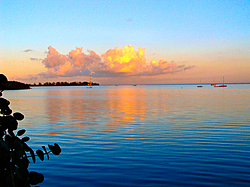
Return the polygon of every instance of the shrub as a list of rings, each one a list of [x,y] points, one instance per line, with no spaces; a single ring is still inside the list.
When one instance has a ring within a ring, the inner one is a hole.
[[[61,149],[59,145],[55,143],[54,145],[48,145],[49,151],[47,151],[46,147],[42,145],[42,150],[38,149],[35,153],[32,148],[29,147],[27,143],[30,139],[28,136],[23,136],[27,130],[22,129],[15,132],[18,128],[18,121],[24,120],[24,116],[21,112],[16,112],[12,114],[12,110],[9,108],[10,102],[6,99],[2,97],[2,93],[6,87],[7,79],[4,74],[0,74],[0,137],[0,187],[29,187],[32,185],[36,185],[44,181],[44,177],[42,173],[40,173],[33,171],[29,171],[28,169],[30,162],[30,158],[35,164],[37,156],[42,162],[44,159],[45,154],[49,160],[49,153],[53,153],[54,155],[58,155],[61,153]]]

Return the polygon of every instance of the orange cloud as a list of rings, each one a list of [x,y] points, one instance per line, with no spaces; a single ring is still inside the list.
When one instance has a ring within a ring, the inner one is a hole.
[[[106,53],[102,54],[102,57],[104,57],[104,61],[105,65],[109,67],[110,71],[115,72],[125,73],[127,75],[132,75],[137,73],[143,70],[143,69],[146,65],[146,60],[144,56],[144,52],[145,48],[138,48],[138,51],[134,50],[133,45],[128,45],[130,46],[124,46],[124,47],[120,49],[121,48],[116,47],[113,49],[108,50]]]
[[[140,47],[136,51],[131,44],[122,48],[114,47],[114,49],[110,49],[105,53],[100,56],[93,51],[88,50],[88,54],[82,53],[83,47],[76,47],[76,49],[70,51],[68,55],[64,55],[59,53],[56,49],[49,45],[48,49],[47,56],[42,62],[48,70],[46,74],[40,74],[41,76],[52,77],[64,76],[66,77],[86,75],[94,74],[97,77],[103,77],[126,76],[153,76],[161,74],[172,73],[181,71],[192,68],[192,66],[187,67],[184,65],[178,66],[173,62],[169,63],[165,60],[161,60],[158,62],[152,61],[147,65],[144,53],[145,53],[145,48]]]

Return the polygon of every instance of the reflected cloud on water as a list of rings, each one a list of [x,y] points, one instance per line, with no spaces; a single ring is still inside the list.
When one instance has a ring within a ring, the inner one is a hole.
[[[250,99],[249,96],[249,89],[233,89],[231,86],[224,90],[211,88],[197,89],[190,86],[183,86],[183,89],[171,86],[144,86],[103,86],[86,89],[86,87],[48,87],[34,88],[28,91],[20,91],[6,92],[5,96],[10,99],[13,111],[22,111],[25,116],[25,121],[20,125],[28,125],[36,130],[41,129],[45,129],[44,133],[63,136],[67,136],[70,134],[77,135],[75,134],[90,136],[94,133],[108,133],[126,137],[133,138],[135,130],[140,133],[144,133],[145,129],[153,126],[167,130],[178,130],[178,126],[180,125],[187,130],[191,128],[193,123],[202,126],[210,126],[210,124],[217,124],[222,120],[230,125],[235,120],[233,117],[237,116],[237,119],[249,119],[248,115]]]
[[[87,89],[84,87],[76,89],[67,90],[63,89],[58,90],[50,89],[46,90],[45,107],[45,112],[48,117],[51,134],[56,134],[66,130],[70,130],[76,131],[83,127],[89,126],[89,128],[100,128],[96,126],[106,125],[105,131],[112,131],[113,128],[133,132],[134,128],[141,128],[145,123],[145,113],[146,109],[144,89],[136,90],[132,87],[132,88],[124,86],[117,89],[111,89],[103,90],[101,95],[99,88]]]

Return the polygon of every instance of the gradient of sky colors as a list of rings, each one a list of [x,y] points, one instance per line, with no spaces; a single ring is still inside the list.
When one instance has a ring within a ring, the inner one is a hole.
[[[0,73],[4,73],[9,79],[29,83],[67,81],[82,81],[89,80],[89,74],[93,76],[93,81],[102,84],[145,84],[200,83],[200,78],[203,83],[221,82],[224,75],[226,82],[250,82],[250,0],[244,0],[213,0],[209,1],[179,0],[174,1],[162,0],[112,0],[73,1],[67,0],[24,1],[0,1]]]

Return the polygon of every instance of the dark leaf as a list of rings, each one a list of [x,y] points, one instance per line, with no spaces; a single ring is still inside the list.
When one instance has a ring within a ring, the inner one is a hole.
[[[27,131],[24,129],[22,129],[17,132],[17,136],[21,136]]]
[[[49,148],[54,155],[59,155],[61,153],[61,149],[59,145],[56,143],[53,144],[55,145],[48,145]]]
[[[7,83],[8,79],[7,78],[4,74],[0,74],[0,84],[4,84]]]
[[[15,137],[14,132],[13,134],[13,130],[9,129],[8,128],[8,132],[11,137]]]
[[[10,148],[14,148],[14,140],[11,136],[7,135],[5,135],[5,141],[9,147]]]
[[[53,154],[58,155],[61,153],[61,149],[59,145],[56,143],[54,143],[55,153]]]
[[[30,140],[30,138],[28,137],[23,137],[21,140],[24,142],[26,142]]]
[[[34,152],[30,147],[30,150],[29,151],[33,161],[34,164],[36,160],[35,161],[35,156]]]
[[[9,115],[13,112],[12,111],[9,107],[8,109],[2,110],[1,113],[5,115]]]
[[[24,149],[26,152],[29,152],[31,148],[25,143],[23,143]]]
[[[24,119],[24,115],[19,112],[15,112],[13,115],[16,119],[20,121]]]
[[[46,155],[47,155],[48,161],[49,159],[49,155],[45,147],[46,146],[42,146],[43,150],[44,150]]]
[[[18,123],[16,119],[12,116],[7,116],[8,121],[9,125],[8,124],[8,129],[12,131],[17,129],[18,125]]]
[[[14,147],[14,151],[15,149],[14,154],[16,154],[20,157],[24,157],[22,156],[25,155],[25,150],[24,150],[22,142],[15,138]]]
[[[53,145],[48,145],[49,149],[52,151],[51,149],[53,149]]]
[[[37,156],[39,157],[41,161],[44,161],[44,152],[43,151],[38,149],[36,152]]]
[[[29,183],[32,185],[36,185],[44,181],[44,177],[43,174],[32,171],[29,173]]]
[[[7,106],[11,103],[6,99],[1,97],[0,100],[0,105],[5,106]]]
[[[0,121],[1,125],[5,125],[8,126],[9,122],[8,116],[1,116]],[[2,111],[2,110],[1,109],[1,111]]]

